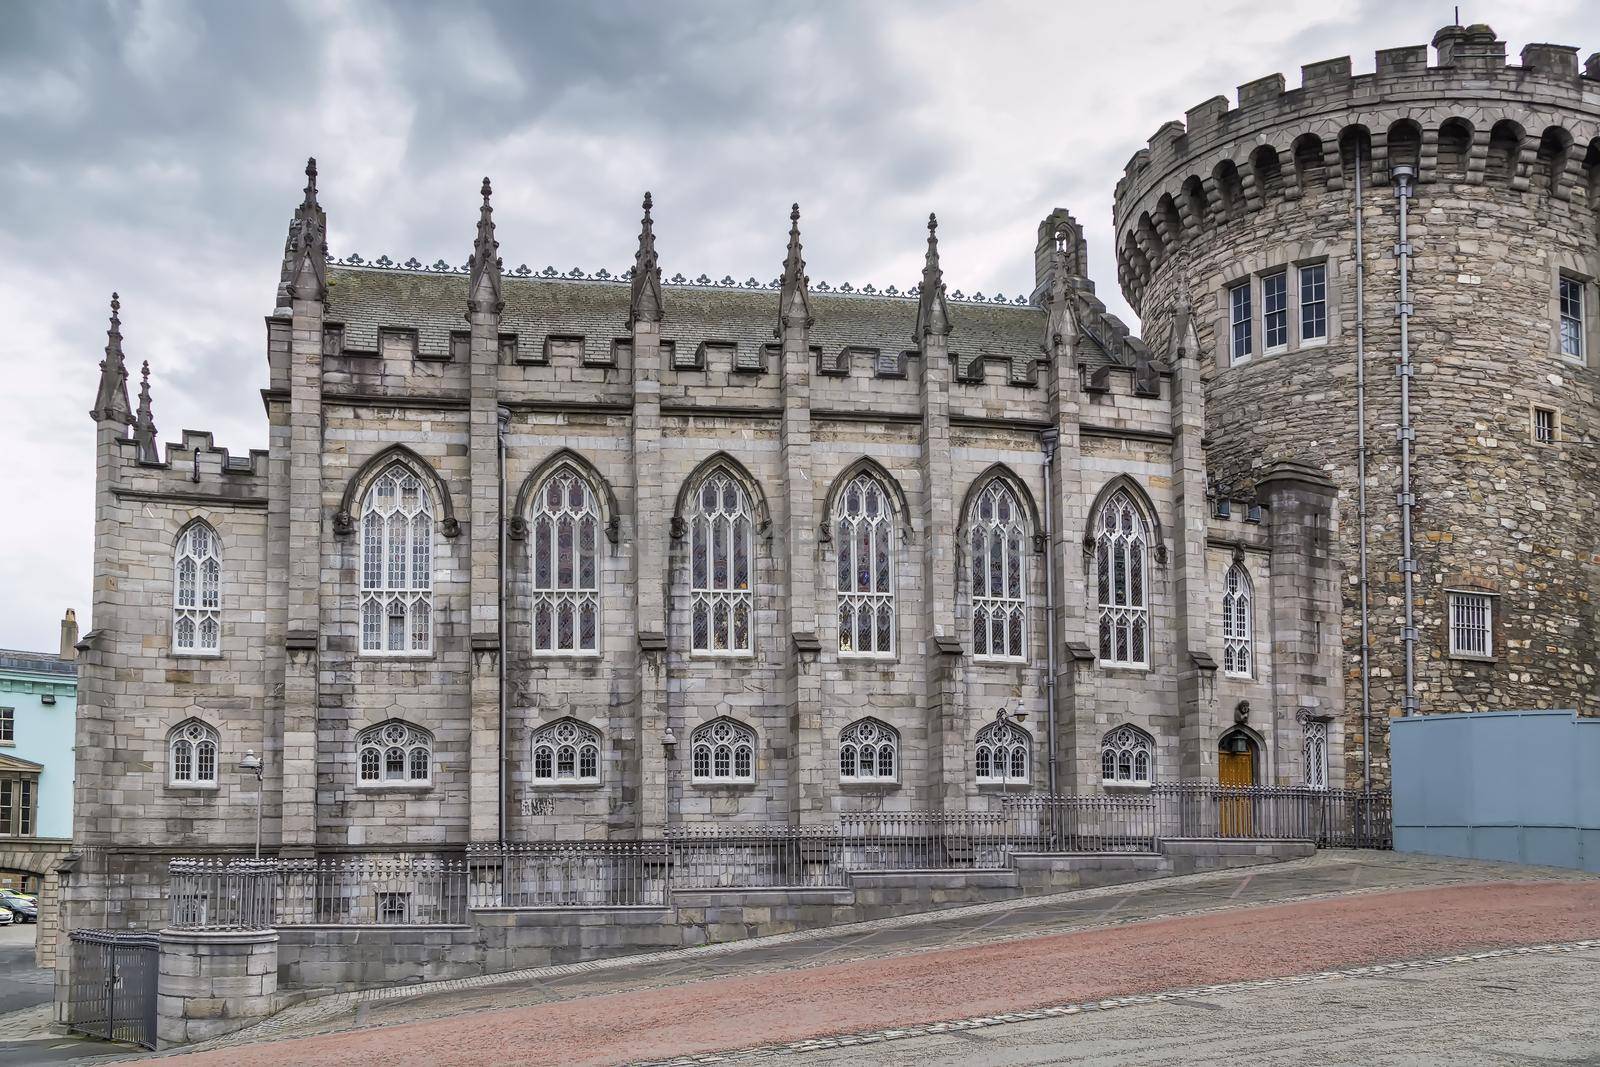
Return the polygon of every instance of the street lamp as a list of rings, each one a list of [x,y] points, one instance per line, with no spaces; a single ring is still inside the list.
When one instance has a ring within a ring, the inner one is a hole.
[[[258,784],[256,807],[254,858],[260,860],[262,805],[263,781],[264,768],[263,761],[251,750],[247,750],[244,756],[240,759],[239,768],[241,772],[254,774]]]
[[[1020,724],[1026,717],[1027,713],[1019,695],[1015,708],[1010,710],[1003,704],[995,711],[994,720],[997,724]],[[1011,768],[1009,746],[1007,746],[1006,758],[1008,765],[1002,769],[1001,777],[1002,793],[1002,807],[1005,805]]]

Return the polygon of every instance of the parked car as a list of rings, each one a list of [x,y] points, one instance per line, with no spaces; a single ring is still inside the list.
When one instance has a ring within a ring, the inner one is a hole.
[[[37,904],[18,895],[0,895],[0,910],[16,921],[31,923],[37,921]]]
[[[7,888],[0,888],[0,897],[18,897],[32,903],[37,904],[38,898],[37,894],[29,893],[24,892]]]
[[[13,914],[10,910],[4,908],[0,908],[0,926],[10,926],[15,920]]]

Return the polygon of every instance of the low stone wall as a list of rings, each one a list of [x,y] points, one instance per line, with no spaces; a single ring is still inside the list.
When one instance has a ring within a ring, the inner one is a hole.
[[[156,1015],[158,1048],[167,1048],[207,1040],[253,1024],[273,1013],[278,1008],[279,936],[272,931],[194,931],[169,929],[160,932],[159,980]]]

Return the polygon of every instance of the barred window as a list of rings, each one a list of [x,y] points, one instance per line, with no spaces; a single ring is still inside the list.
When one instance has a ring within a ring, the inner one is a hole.
[[[1250,281],[1248,279],[1230,288],[1228,293],[1230,310],[1230,362],[1235,364],[1245,362],[1251,354],[1252,342],[1253,316]]]
[[[1492,623],[1493,597],[1487,594],[1451,592],[1449,596],[1449,651],[1452,656],[1473,657],[1489,657],[1493,655]]]
[[[180,534],[175,548],[172,647],[176,655],[204,655],[220,653],[220,580],[221,566],[220,543],[212,527],[203,521],[192,523]]]
[[[1554,409],[1535,407],[1532,411],[1531,435],[1535,444],[1553,444],[1557,436],[1557,426],[1558,420],[1557,413]]]
[[[691,739],[692,780],[699,783],[749,783],[754,781],[754,757],[756,738],[754,731],[743,724],[727,718],[719,718],[701,726],[693,732]]]
[[[1146,582],[1148,539],[1145,520],[1126,490],[1118,490],[1102,509],[1097,523],[1096,552],[1099,605],[1099,662],[1109,666],[1147,666],[1149,627]]]
[[[592,727],[572,719],[561,719],[538,730],[533,739],[534,782],[545,784],[597,784],[600,780],[600,732]]]
[[[212,727],[198,720],[191,719],[177,725],[168,735],[169,755],[169,785],[181,787],[211,787],[217,785],[218,747],[218,734]]]
[[[726,470],[716,470],[706,477],[695,493],[690,521],[692,652],[713,655],[750,655],[753,651],[752,628],[753,600],[752,588],[753,526],[749,496]]]
[[[1326,269],[1326,264],[1315,264],[1300,267],[1298,272],[1300,295],[1300,338],[1302,344],[1326,339],[1328,331]]]
[[[1268,352],[1282,351],[1288,345],[1288,319],[1287,270],[1281,270],[1262,277],[1264,349]]]
[[[1236,563],[1226,573],[1222,608],[1224,667],[1225,674],[1237,677],[1250,677],[1253,672],[1253,624],[1252,583],[1243,566]]]
[[[897,780],[898,733],[890,727],[874,719],[866,718],[852,723],[840,733],[840,780],[847,782],[893,782]]]
[[[395,785],[432,785],[432,737],[428,732],[398,720],[391,720],[362,731],[357,737],[358,769],[358,786],[375,787]]]
[[[416,474],[404,465],[394,464],[368,490],[362,506],[361,529],[362,557],[361,583],[362,653],[377,655],[408,655],[428,653],[432,646],[434,504],[430,492]]]
[[[1025,575],[1027,533],[1022,508],[1010,486],[996,477],[980,492],[969,516],[968,533],[970,552],[974,655],[983,659],[1020,659],[1026,656],[1025,631],[1026,610]]]
[[[1580,279],[1562,274],[1559,281],[1560,349],[1562,356],[1581,361],[1585,357],[1584,336],[1585,317],[1584,284]]]
[[[562,466],[548,477],[536,495],[531,526],[533,647],[539,653],[594,653],[598,651],[599,611],[599,548],[600,513],[593,490],[571,467]]]
[[[978,784],[1026,784],[1030,779],[1030,737],[1022,728],[1010,722],[991,722],[978,731],[974,750],[974,777]]]
[[[887,493],[875,477],[864,473],[854,477],[839,495],[835,536],[839,603],[839,651],[847,655],[888,655],[894,653],[895,629],[895,598],[893,581],[894,515]]]
[[[1133,727],[1124,725],[1109,732],[1102,738],[1101,753],[1102,784],[1127,785],[1147,785],[1153,783],[1154,743],[1149,735]]]
[[[1328,729],[1327,722],[1312,720],[1305,723],[1304,740],[1305,782],[1309,788],[1323,790],[1328,789]]]

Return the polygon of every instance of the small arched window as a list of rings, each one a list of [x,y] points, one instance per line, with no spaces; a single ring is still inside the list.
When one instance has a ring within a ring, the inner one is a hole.
[[[221,564],[220,543],[212,527],[200,520],[191,524],[180,534],[175,547],[172,645],[174,653],[180,655],[207,655],[220,653],[220,598]]]
[[[1026,784],[1030,779],[1030,737],[1024,730],[1012,723],[992,722],[980,729],[976,737],[974,771],[977,784]]]
[[[598,730],[572,719],[563,719],[543,727],[535,733],[533,740],[534,782],[542,784],[598,784],[600,780],[600,734]]]
[[[1101,509],[1095,540],[1099,610],[1099,654],[1102,665],[1145,667],[1149,661],[1149,629],[1147,587],[1148,535],[1145,519],[1127,491],[1119,488]]]
[[[598,649],[599,617],[599,559],[600,513],[593,489],[571,467],[562,466],[549,476],[536,494],[531,521],[533,646],[536,653],[596,653]]]
[[[1253,609],[1252,583],[1243,566],[1235,562],[1226,573],[1222,609],[1224,668],[1225,674],[1236,677],[1251,677],[1254,669],[1253,648]]]
[[[361,510],[361,585],[362,653],[378,655],[413,655],[432,651],[432,600],[434,505],[431,494],[421,478],[409,468],[398,463],[391,466],[368,488]]]
[[[365,787],[382,787],[400,785],[419,786],[432,785],[432,736],[422,729],[397,720],[392,720],[362,731],[357,737],[358,769],[358,785]]]
[[[1149,735],[1131,726],[1121,726],[1104,735],[1101,748],[1102,783],[1112,785],[1148,785],[1153,782],[1154,744]]]
[[[748,783],[754,781],[754,757],[756,738],[754,731],[743,724],[727,718],[719,718],[697,728],[691,738],[692,780],[701,783]]]
[[[214,788],[218,783],[218,734],[211,726],[192,718],[174,728],[168,735],[169,755],[169,783],[175,787]]]
[[[835,535],[839,605],[839,651],[846,655],[891,655],[894,651],[895,632],[894,555],[894,516],[889,497],[878,480],[864,472],[854,477],[839,494]]]
[[[893,782],[897,780],[898,760],[898,734],[890,727],[874,719],[866,718],[852,723],[840,733],[840,780],[846,782]]]
[[[749,495],[726,470],[716,469],[705,478],[693,496],[690,519],[691,613],[692,652],[713,655],[748,655],[753,652],[752,615],[753,525]]]
[[[1325,721],[1311,720],[1304,724],[1304,742],[1305,782],[1309,788],[1323,790],[1328,789],[1328,725]]]
[[[1023,659],[1026,655],[1025,632],[1026,613],[1025,576],[1027,534],[1022,507],[1009,484],[995,477],[979,493],[968,516],[974,656],[989,659]]]

